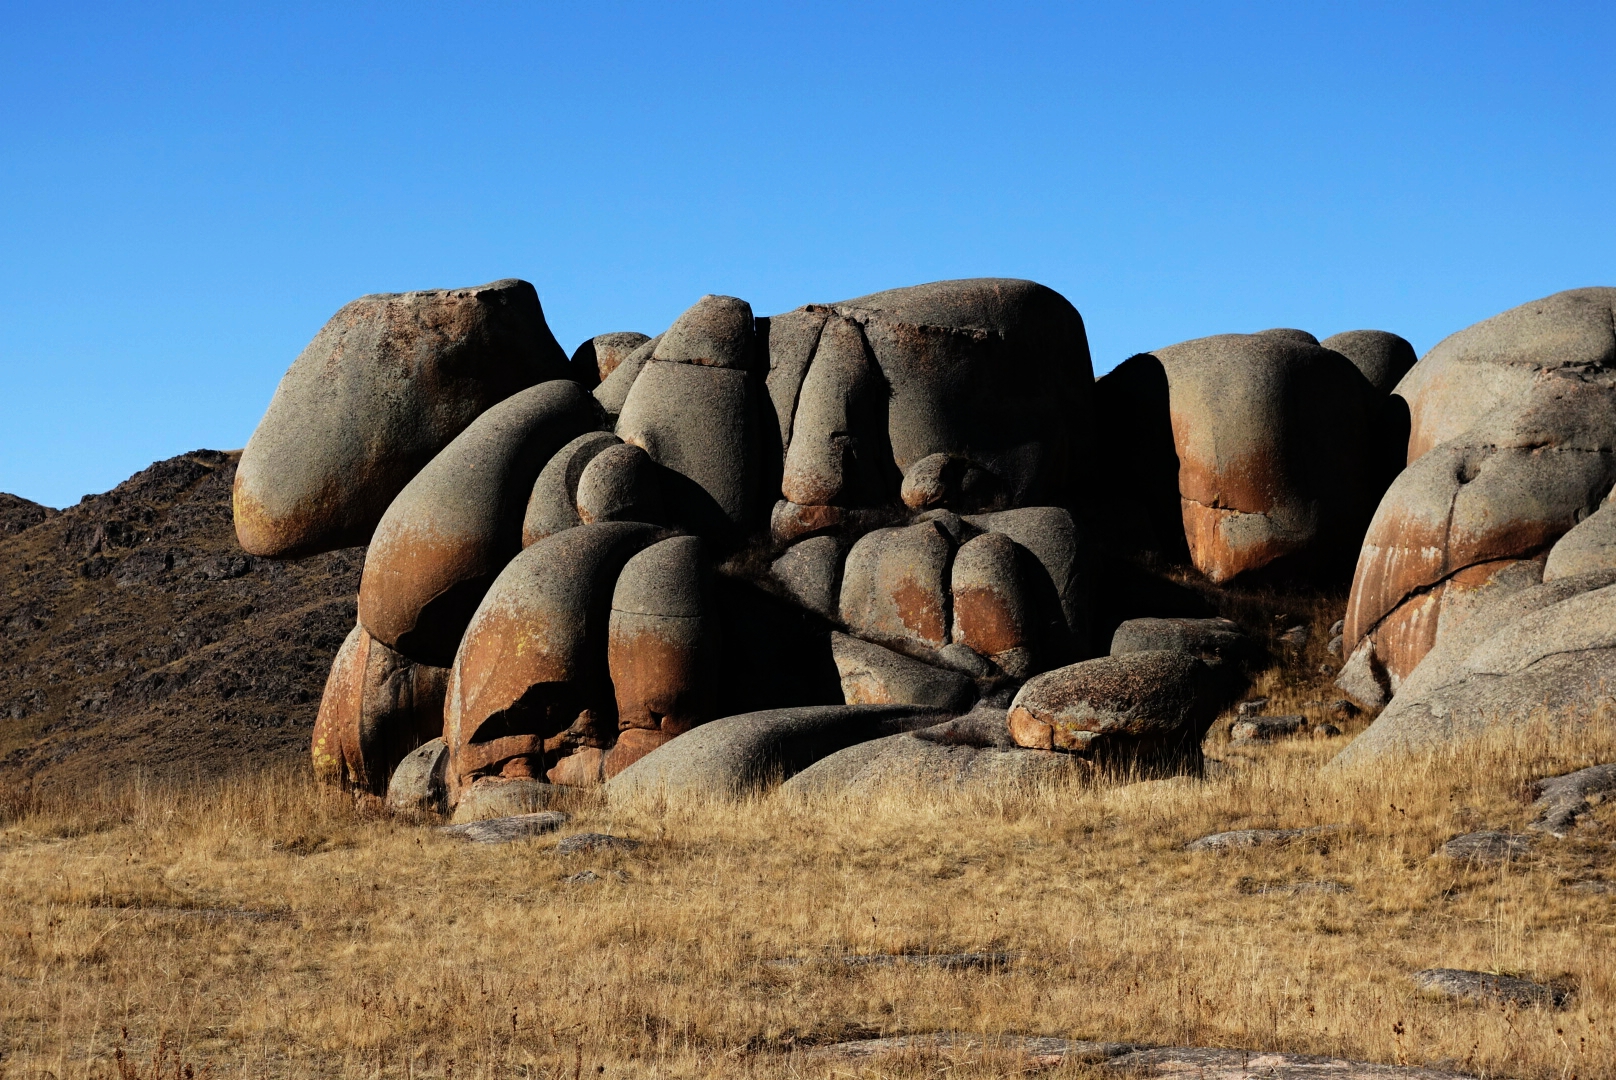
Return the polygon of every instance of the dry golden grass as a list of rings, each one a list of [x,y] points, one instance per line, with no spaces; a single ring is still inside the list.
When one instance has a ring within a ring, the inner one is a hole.
[[[867,1035],[954,1031],[1326,1052],[1385,1062],[1445,1062],[1462,1071],[1527,1078],[1616,1078],[1616,898],[1567,890],[1566,881],[1611,875],[1616,816],[1596,813],[1596,824],[1514,866],[1470,867],[1427,858],[1446,837],[1478,827],[1525,824],[1524,782],[1616,756],[1616,741],[1604,723],[1556,735],[1547,728],[1457,756],[1339,775],[1317,769],[1343,741],[1289,743],[1209,778],[969,797],[898,791],[861,803],[770,798],[738,804],[619,807],[583,804],[568,831],[599,829],[648,841],[638,852],[559,857],[552,837],[495,847],[464,844],[318,789],[303,776],[79,793],[13,806],[0,824],[0,1071],[9,1080],[162,1075],[446,1077],[938,1075],[937,1062],[829,1063],[799,1053],[804,1046]],[[1428,966],[1469,967],[1568,980],[1578,995],[1562,1012],[1456,1003],[1422,997],[1405,976]],[[1018,958],[1002,972],[767,966],[767,959],[869,952],[1006,950]],[[1183,852],[1185,841],[1225,828],[1343,824],[1325,843],[1214,855]],[[1285,896],[1264,884],[1340,881],[1351,893]],[[1011,1060],[958,1064],[954,1076],[1007,1075]],[[602,880],[573,886],[563,879],[587,868]]]

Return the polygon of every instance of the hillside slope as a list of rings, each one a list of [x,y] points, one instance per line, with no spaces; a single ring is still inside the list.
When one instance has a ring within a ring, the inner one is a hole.
[[[231,486],[239,454],[202,450],[157,463],[112,490],[58,513],[10,496],[0,496],[8,528],[0,527],[0,785],[82,783],[121,779],[134,774],[222,773],[299,760],[305,755],[324,680],[334,653],[353,624],[363,549],[349,549],[289,564],[248,557],[237,547],[231,520]]]

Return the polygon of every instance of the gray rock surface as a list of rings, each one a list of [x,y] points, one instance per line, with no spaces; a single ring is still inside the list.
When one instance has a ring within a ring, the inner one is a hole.
[[[1090,564],[1093,554],[1069,511],[1056,506],[1027,506],[1006,511],[968,516],[963,521],[973,528],[1007,536],[1032,555],[1045,574],[1040,581],[1025,563],[1021,569],[1035,605],[1034,617],[1041,622],[1036,632],[1046,650],[1043,665],[1088,655],[1093,585]]]
[[[640,373],[626,399],[615,430],[622,439],[643,449],[654,461],[692,483],[670,492],[671,511],[685,527],[709,536],[723,535],[726,529],[747,524],[758,511],[758,483],[762,464],[754,375],[740,369],[652,359]]]
[[[936,1033],[848,1041],[811,1048],[804,1053],[809,1059],[856,1061],[893,1056],[971,1061],[987,1056],[1002,1057],[1028,1068],[1052,1068],[1067,1063],[1101,1063],[1138,1050],[1137,1044],[1091,1042],[1050,1037],[1007,1034],[994,1037],[953,1033]]]
[[[1236,623],[1224,618],[1142,618],[1123,621],[1113,634],[1110,646],[1110,656],[1147,651],[1165,651],[1197,656],[1208,662],[1244,661],[1255,657],[1257,650],[1255,643]]]
[[[1546,583],[1565,578],[1600,572],[1616,571],[1616,503],[1612,503],[1607,495],[1606,501],[1598,509],[1567,532],[1552,547],[1544,564],[1542,580]]]
[[[771,564],[771,575],[776,583],[803,608],[829,620],[838,618],[839,590],[846,542],[835,536],[816,536],[802,540],[790,547]]]
[[[855,542],[845,562],[840,597],[841,621],[862,638],[921,656],[950,643],[950,566],[954,545],[948,533],[935,522],[924,522],[910,527],[874,530]]]
[[[494,844],[508,843],[531,838],[555,831],[568,821],[568,814],[556,811],[543,811],[469,821],[439,827],[437,831],[447,836],[475,843]]]
[[[568,836],[560,840],[556,847],[557,855],[570,855],[590,853],[614,850],[619,851],[632,851],[644,845],[641,841],[599,832],[588,832]]]
[[[378,640],[418,662],[446,668],[451,663],[465,627],[489,585],[521,547],[523,513],[538,474],[550,457],[579,435],[600,425],[600,412],[588,394],[571,381],[556,380],[526,389],[483,413],[409,481],[384,514],[367,551],[359,598],[359,622]]]
[[[1557,1008],[1563,1006],[1572,996],[1567,988],[1542,984],[1517,977],[1461,969],[1433,968],[1416,972],[1410,978],[1420,990],[1445,996],[1497,1004],[1512,1004],[1526,1007],[1539,1006]]]
[[[449,672],[444,668],[416,664],[373,638],[358,625],[348,635],[333,662],[322,695],[311,741],[311,757],[316,777],[325,783],[383,794],[395,767],[415,748],[442,734],[443,706]]]
[[[787,970],[809,966],[824,965],[851,968],[886,968],[909,967],[937,968],[943,970],[1004,970],[1016,959],[1012,954],[999,952],[943,953],[905,953],[837,955],[821,957],[790,957],[766,961],[767,966]]]
[[[1340,831],[1340,826],[1331,825],[1302,828],[1264,829],[1246,829],[1221,832],[1199,838],[1186,845],[1185,850],[1195,852],[1209,851],[1220,852],[1266,846],[1283,846],[1298,842],[1326,837]]]
[[[988,747],[935,741],[910,732],[858,744],[824,758],[791,778],[780,789],[786,792],[871,796],[885,789],[906,789],[1003,791],[1061,782],[1089,775],[1087,764],[1073,755],[1046,750]]]
[[[1545,778],[1533,783],[1532,791],[1535,798],[1531,808],[1538,813],[1528,828],[1563,838],[1579,817],[1616,790],[1616,764],[1601,764],[1559,776]]]
[[[1533,848],[1534,838],[1527,834],[1518,834],[1493,830],[1465,834],[1451,838],[1439,847],[1432,857],[1483,863],[1501,862],[1520,858],[1529,855]]]
[[[625,359],[650,339],[646,334],[635,332],[615,332],[595,336],[583,342],[574,353],[571,359],[572,377],[586,387],[593,389],[610,376]]]
[[[446,809],[447,791],[445,775],[447,760],[447,748],[442,738],[435,738],[419,747],[406,756],[393,773],[388,783],[385,804],[392,810],[400,812],[421,811],[441,813]]]
[[[620,444],[606,447],[590,459],[579,476],[576,491],[577,514],[581,523],[608,521],[632,521],[659,523],[667,518],[658,467],[644,450],[634,445]]]
[[[785,453],[781,490],[786,499],[800,505],[864,505],[890,501],[896,472],[885,428],[887,388],[857,321],[833,316],[823,325],[812,359],[801,382],[790,427],[790,440]]]
[[[755,320],[760,330],[766,328],[769,367],[766,382],[766,388],[778,423],[779,445],[783,450],[791,446],[794,416],[803,383],[825,323],[832,313],[824,305],[809,305],[771,318]]]
[[[1374,388],[1384,394],[1390,394],[1400,381],[1417,362],[1417,357],[1411,344],[1399,336],[1385,331],[1373,330],[1355,330],[1333,335],[1319,343],[1322,347],[1343,354],[1356,366]]]
[[[748,303],[735,297],[707,294],[687,309],[659,339],[653,350],[653,360],[722,368],[749,370],[758,365],[753,312]]]
[[[1546,370],[1458,437],[1429,450],[1407,467],[1386,492],[1364,539],[1348,605],[1343,642],[1349,654],[1369,637],[1395,691],[1449,627],[1469,616],[1471,605],[1462,602],[1519,565],[1536,567],[1544,552],[1594,510],[1616,482],[1616,371]]]
[[[614,434],[604,431],[591,431],[577,437],[558,450],[544,466],[536,479],[526,507],[522,528],[522,547],[583,523],[577,508],[578,487],[584,471],[593,458],[608,449],[623,444]]]
[[[1129,362],[1158,364],[1167,386],[1167,403],[1178,461],[1177,484],[1185,539],[1194,565],[1215,582],[1223,582],[1282,560],[1318,573],[1348,568],[1389,475],[1383,445],[1382,396],[1350,361],[1298,332],[1266,332],[1258,334],[1224,334],[1177,344]],[[1137,452],[1133,445],[1106,447],[1107,454],[1127,455]],[[1155,418],[1135,417],[1133,427],[1146,431]]]
[[[290,558],[366,543],[391,501],[420,470],[488,408],[535,383],[568,377],[567,358],[549,331],[536,292],[528,282],[510,279],[472,288],[369,295],[345,305],[292,363],[243,454],[235,481],[234,505],[237,537],[251,554]]]
[[[1304,732],[1307,727],[1307,717],[1300,715],[1288,715],[1271,717],[1251,718],[1239,721],[1232,726],[1230,732],[1231,741],[1235,743],[1270,741]]]
[[[615,691],[618,727],[656,730],[672,737],[712,718],[713,682],[722,664],[714,638],[714,614],[707,590],[704,541],[697,536],[676,536],[654,543],[629,559],[618,578],[612,597],[607,652],[608,668]],[[620,753],[615,749],[608,756],[605,772],[610,777],[632,763],[632,742]],[[653,747],[649,741],[640,744],[647,753]]]
[[[817,761],[848,746],[936,721],[937,710],[906,706],[841,706],[777,709],[725,717],[703,725],[670,742],[645,757],[608,782],[607,793],[614,800],[660,795],[728,797],[759,791],[792,776]]]
[[[608,417],[618,417],[622,411],[630,390],[654,352],[661,339],[660,335],[643,343],[620,361],[610,374],[594,389],[593,394]]]
[[[1612,313],[1616,308],[1616,288],[1585,288],[1566,291],[1521,305],[1448,336],[1431,349],[1398,384],[1395,392],[1409,402],[1412,423],[1407,461],[1411,463],[1433,448],[1465,434],[1495,408],[1530,396],[1542,373],[1572,369],[1595,370],[1616,365],[1616,333]]]
[[[531,779],[485,779],[460,792],[450,821],[457,825],[485,820],[535,814],[550,806],[565,793],[565,788]],[[559,819],[545,818],[554,822],[552,829],[566,819],[563,814]]]
[[[1047,672],[1031,679],[1018,692],[1009,710],[1009,727],[1018,744],[1035,749],[1058,749],[1098,757],[1122,759],[1170,759],[1198,754],[1200,741],[1219,709],[1207,666],[1197,658],[1180,653],[1153,651],[1103,657]]]
[[[450,750],[449,782],[453,794],[478,777],[523,768],[530,777],[559,766],[557,761],[580,749],[604,750],[616,736],[614,693],[606,665],[611,596],[620,571],[629,559],[663,535],[656,527],[639,523],[611,522],[579,526],[528,546],[502,570],[471,621],[455,663],[447,697],[444,734]]]
[[[1004,533],[987,532],[965,542],[957,551],[951,568],[952,641],[992,660],[1004,673],[1014,678],[1025,678],[1036,672],[1040,658],[1050,654],[1049,643],[1036,640],[1042,630],[1028,579],[1029,571],[1041,573],[1043,568],[1029,552]]]
[[[1345,766],[1411,750],[1428,750],[1542,717],[1573,717],[1587,714],[1607,700],[1603,687],[1616,681],[1616,570],[1567,578],[1500,595],[1443,635],[1372,724],[1339,754],[1334,764]]]
[[[834,631],[831,635],[832,655],[840,676],[845,702],[849,704],[925,706],[952,712],[964,712],[976,699],[976,689],[970,678],[956,671],[943,669],[914,659],[881,646]]]
[[[1196,1080],[1465,1080],[1459,1074],[1440,1068],[1369,1063],[1333,1057],[1253,1050],[1183,1047],[1167,1047],[1124,1053],[1106,1061],[1106,1070],[1122,1076],[1171,1078],[1192,1077]]]

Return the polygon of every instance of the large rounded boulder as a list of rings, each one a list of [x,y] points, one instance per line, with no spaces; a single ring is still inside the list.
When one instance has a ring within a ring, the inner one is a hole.
[[[325,325],[287,371],[242,456],[235,480],[234,509],[237,536],[243,548],[254,555],[294,558],[367,542],[392,500],[417,472],[488,408],[535,383],[569,376],[568,360],[548,328],[534,286],[512,278],[472,288],[369,295],[347,304]]]
[[[559,449],[602,422],[598,405],[574,381],[556,380],[527,389],[485,412],[411,480],[384,514],[367,553],[359,598],[359,621],[375,638],[420,662],[448,667],[467,623],[490,583],[521,548],[524,513],[540,469]]]
[[[1066,500],[1076,458],[1088,436],[1093,378],[1082,317],[1060,294],[1030,281],[969,278],[888,291],[828,305],[813,305],[769,319],[769,394],[776,410],[785,458],[782,492],[791,505],[852,507],[903,502],[915,509],[943,508],[971,512]],[[785,513],[785,521],[812,515]]]
[[[600,759],[613,742],[617,731],[617,704],[606,661],[613,592],[625,563],[656,540],[662,530],[641,523],[607,522],[578,526],[532,544],[511,561],[488,590],[471,621],[454,662],[447,698],[444,735],[449,751],[448,781],[452,798],[480,777],[532,778],[554,772],[564,759],[583,753],[590,760],[584,768],[575,762],[552,780],[575,772],[598,777]]]
[[[1491,412],[1531,393],[1541,373],[1556,370],[1596,371],[1616,368],[1616,288],[1600,287],[1569,290],[1513,308],[1444,338],[1397,384],[1396,393],[1407,401],[1412,424],[1406,459],[1410,464],[1438,445],[1462,436]]]
[[[1360,553],[1345,620],[1344,644],[1349,657],[1341,687],[1366,704],[1379,705],[1399,687],[1445,632],[1469,613],[1475,591],[1510,581],[1526,586],[1541,578],[1540,563],[1559,539],[1595,511],[1616,480],[1616,374],[1552,366],[1541,371],[1462,434],[1420,455],[1395,481],[1376,512]]]
[[[1311,574],[1345,574],[1387,480],[1383,397],[1351,361],[1300,331],[1275,330],[1254,334],[1227,334],[1190,341],[1131,358],[1108,376],[1122,392],[1105,394],[1116,434],[1106,449],[1110,456],[1126,460],[1117,475],[1130,475],[1156,462],[1155,470],[1128,483],[1127,499],[1142,505],[1138,516],[1155,529],[1170,530],[1163,509],[1150,509],[1168,497],[1163,489],[1168,460],[1156,411],[1165,405],[1170,426],[1183,535],[1193,564],[1212,581],[1222,583],[1257,570],[1285,567]],[[1151,415],[1127,415],[1129,406],[1152,409]],[[1154,433],[1158,441],[1136,447],[1133,443]]]

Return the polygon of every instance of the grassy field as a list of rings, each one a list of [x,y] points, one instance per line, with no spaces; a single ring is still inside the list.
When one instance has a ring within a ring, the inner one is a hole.
[[[1508,867],[1457,865],[1428,857],[1451,834],[1526,823],[1525,782],[1616,756],[1607,723],[1559,735],[1543,729],[1462,756],[1339,775],[1317,771],[1344,739],[1290,743],[1214,768],[1209,778],[1015,792],[985,799],[896,790],[876,800],[615,807],[583,802],[565,831],[602,830],[646,841],[638,851],[559,857],[553,836],[501,846],[464,844],[288,774],[243,783],[142,786],[13,798],[0,824],[0,1077],[437,1077],[1006,1075],[1013,1061],[827,1063],[807,1048],[868,1035],[953,1031],[1323,1052],[1520,1078],[1616,1078],[1616,897],[1568,889],[1571,880],[1616,876],[1616,815],[1603,806],[1575,836]],[[1563,1012],[1455,1003],[1421,996],[1406,975],[1438,965],[1565,979],[1577,995]],[[984,950],[1014,954],[1004,970],[851,969],[835,964],[769,965],[775,958]],[[1218,855],[1183,852],[1187,840],[1240,826],[1343,826],[1311,843]],[[1351,891],[1289,895],[1272,885],[1335,881]]]

